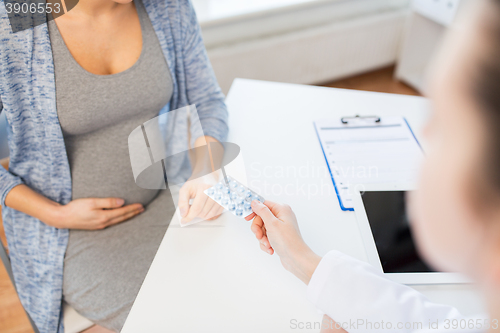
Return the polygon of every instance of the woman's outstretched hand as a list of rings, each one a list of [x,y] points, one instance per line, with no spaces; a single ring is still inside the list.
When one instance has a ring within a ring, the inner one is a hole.
[[[260,243],[260,248],[264,251],[270,254],[277,253],[285,269],[291,272],[308,285],[313,273],[322,258],[315,254],[302,239],[295,214],[288,205],[279,204],[266,200],[263,204],[255,200],[252,203],[252,210],[256,213],[248,218],[255,217],[250,228]]]
[[[186,223],[197,217],[207,220],[213,220],[219,217],[223,213],[224,208],[218,204],[204,193],[204,191],[212,186],[207,182],[205,181],[207,176],[189,180],[182,186],[179,192],[179,204],[178,202],[179,209],[182,219],[182,223]],[[191,199],[193,200],[191,206],[190,203]]]

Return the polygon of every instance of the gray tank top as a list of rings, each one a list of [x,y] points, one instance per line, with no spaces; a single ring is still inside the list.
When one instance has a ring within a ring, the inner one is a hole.
[[[139,202],[147,206],[156,196],[159,191],[142,189],[135,184],[128,153],[128,137],[132,130],[146,121],[158,115],[159,111],[168,103],[172,95],[172,79],[168,66],[149,18],[141,2],[135,1],[142,32],[142,51],[138,60],[132,67],[120,73],[109,75],[98,75],[88,72],[79,65],[68,50],[53,20],[49,22],[49,33],[51,40],[55,71],[56,99],[58,116],[62,129],[70,166],[72,179],[72,199],[90,197],[119,197],[125,199],[126,204]]]

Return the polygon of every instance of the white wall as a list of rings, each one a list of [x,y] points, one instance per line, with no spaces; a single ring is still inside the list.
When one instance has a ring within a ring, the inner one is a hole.
[[[227,92],[234,78],[238,77],[297,83],[320,83],[374,69],[394,63],[397,59],[407,16],[410,6],[410,0],[292,0],[302,2],[298,4],[232,16],[214,16],[211,20],[206,8],[196,8],[204,13],[198,15],[202,17],[201,24],[205,43],[216,74],[223,91]],[[229,1],[227,0],[197,0],[201,1]],[[249,0],[231,0],[235,2]]]

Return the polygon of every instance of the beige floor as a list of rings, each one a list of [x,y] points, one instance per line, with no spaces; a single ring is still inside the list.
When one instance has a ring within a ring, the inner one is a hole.
[[[12,284],[3,266],[4,265],[0,265],[0,332],[5,333],[26,333],[33,332],[23,309],[16,294]],[[393,79],[394,68],[390,67],[372,72],[338,81],[325,84],[323,86],[361,90],[391,93],[411,95],[420,95],[416,91],[404,84],[398,81]],[[0,237],[2,242],[6,245],[3,226],[0,222]]]

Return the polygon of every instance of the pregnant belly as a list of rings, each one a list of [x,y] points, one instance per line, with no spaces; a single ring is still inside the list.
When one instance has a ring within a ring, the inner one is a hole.
[[[80,198],[98,198],[115,197],[125,199],[125,204],[140,203],[146,206],[155,199],[160,190],[152,190],[140,188],[135,183],[130,162],[126,137],[120,140],[99,140],[99,137],[88,136],[84,137],[80,136],[76,139],[70,138],[65,138],[65,141],[69,159],[72,179],[72,200]]]

